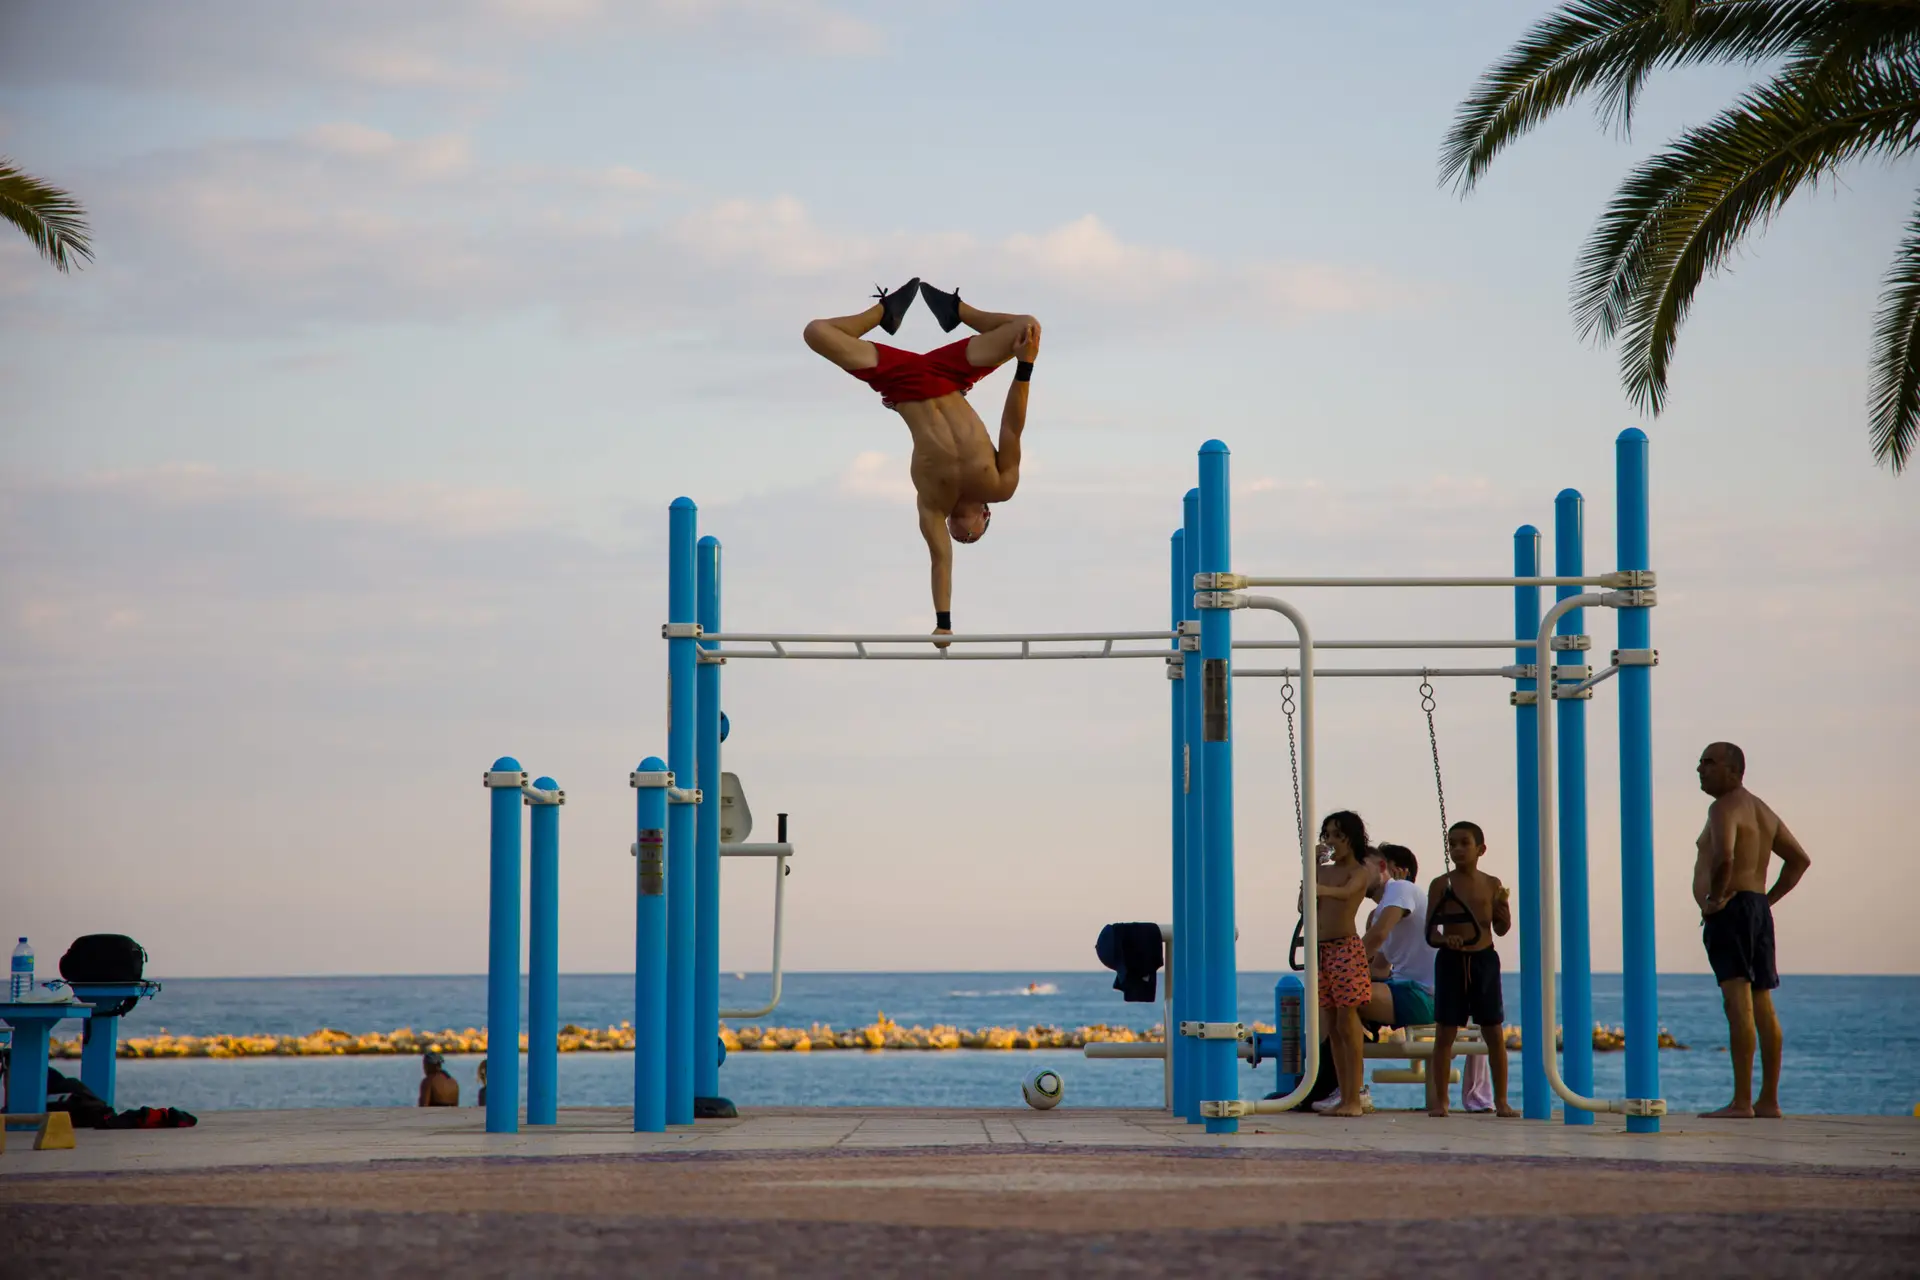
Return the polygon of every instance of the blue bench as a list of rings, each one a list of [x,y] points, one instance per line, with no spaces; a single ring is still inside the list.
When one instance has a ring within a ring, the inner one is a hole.
[[[44,1114],[47,1109],[48,1046],[51,1030],[59,1022],[69,1018],[90,1020],[94,1011],[86,1003],[75,1001],[54,1003],[0,1003],[0,1021],[13,1029],[8,1086],[7,1114]]]

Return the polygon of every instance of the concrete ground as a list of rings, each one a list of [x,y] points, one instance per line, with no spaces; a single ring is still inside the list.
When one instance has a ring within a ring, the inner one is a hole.
[[[565,1110],[553,1131],[486,1136],[478,1109],[214,1113],[192,1131],[82,1132],[75,1152],[35,1152],[17,1131],[0,1159],[0,1276],[353,1275],[573,1276],[606,1274],[849,1275],[1306,1275],[1374,1269],[1488,1277],[1605,1269],[1641,1275],[1920,1275],[1920,1120],[1880,1117],[1801,1117],[1778,1122],[1715,1122],[1670,1116],[1660,1136],[1627,1135],[1618,1117],[1586,1129],[1477,1116],[1435,1121],[1417,1113],[1383,1113],[1350,1122],[1292,1115],[1243,1122],[1241,1135],[1216,1138],[1151,1111],[768,1110],[655,1135],[633,1135],[621,1110]]]

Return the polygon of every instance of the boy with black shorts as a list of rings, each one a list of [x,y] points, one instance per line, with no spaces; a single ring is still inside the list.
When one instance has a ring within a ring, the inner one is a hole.
[[[1487,1049],[1497,1116],[1510,1119],[1521,1114],[1508,1103],[1508,1056],[1504,1036],[1504,1012],[1500,962],[1493,939],[1511,930],[1508,892],[1498,879],[1477,869],[1485,848],[1483,831],[1475,822],[1454,822],[1447,834],[1450,869],[1431,883],[1428,896],[1428,941],[1436,947],[1434,1003],[1437,1035],[1427,1074],[1428,1115],[1447,1117],[1452,1047],[1459,1029],[1470,1020],[1479,1028]]]

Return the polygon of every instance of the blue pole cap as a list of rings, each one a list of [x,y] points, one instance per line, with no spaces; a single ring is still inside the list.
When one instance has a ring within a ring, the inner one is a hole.
[[[697,546],[702,549],[718,549],[721,545],[719,539],[710,534],[703,536],[698,540]]]
[[[1528,539],[1538,539],[1540,535],[1539,530],[1531,524],[1525,524],[1516,529],[1514,536],[1515,541],[1520,541]]]
[[[1618,434],[1617,441],[1623,443],[1644,443],[1648,442],[1648,437],[1644,431],[1637,427],[1629,427]]]
[[[670,505],[670,510],[697,510],[697,505],[689,496],[679,496]]]
[[[533,785],[536,789],[547,791],[558,789],[558,783],[552,778],[544,775],[534,780]]]
[[[656,756],[648,756],[638,766],[635,772],[665,772],[668,766],[665,761]]]
[[[730,730],[730,722],[728,716],[723,711],[720,716],[720,739],[723,743],[727,740]]]
[[[519,771],[523,768],[518,760],[510,756],[504,756],[497,759],[490,768],[495,772]]]
[[[1223,442],[1217,439],[1210,439],[1201,446],[1200,454],[1223,454],[1230,453],[1228,446]]]
[[[1570,487],[1562,490],[1556,496],[1556,503],[1574,503],[1583,501],[1583,494],[1578,490]]]

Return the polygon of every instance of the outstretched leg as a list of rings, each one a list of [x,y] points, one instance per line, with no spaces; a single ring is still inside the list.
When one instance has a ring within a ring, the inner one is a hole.
[[[1763,1072],[1761,1091],[1754,1105],[1754,1115],[1764,1118],[1779,1118],[1781,1114],[1778,1097],[1783,1047],[1783,1032],[1769,990],[1753,990],[1751,996],[1754,1020]]]
[[[984,312],[961,300],[959,310],[961,321],[977,331],[968,342],[967,361],[977,368],[994,368],[1011,358],[1029,326],[1037,326],[1037,321],[1031,315]]]
[[[862,335],[879,326],[884,316],[883,304],[877,302],[864,311],[853,315],[812,320],[804,327],[803,336],[809,348],[831,361],[844,370],[863,370],[875,367],[880,359],[873,343],[865,340]]]

